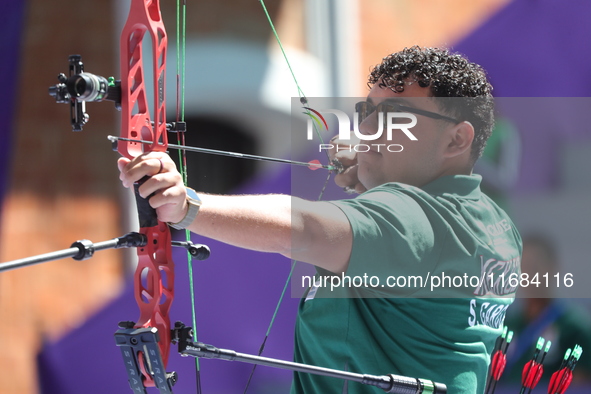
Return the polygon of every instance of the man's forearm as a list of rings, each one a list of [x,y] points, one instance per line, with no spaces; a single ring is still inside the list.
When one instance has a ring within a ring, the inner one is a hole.
[[[259,251],[280,253],[285,256],[316,265],[337,273],[346,270],[352,245],[352,235],[347,218],[338,208],[328,202],[313,202],[286,195],[252,195],[230,196],[200,194],[202,202],[200,210],[192,224],[188,228],[192,232],[236,246]]]
[[[156,210],[159,221],[172,223],[201,235],[240,247],[265,252],[280,253],[288,257],[313,264],[337,273],[344,271],[347,267],[352,245],[352,231],[346,215],[333,204],[326,202],[313,202],[286,195],[252,195],[230,196],[199,194],[194,198],[189,196],[175,165],[167,154],[160,152],[151,152],[132,159],[120,158],[118,162],[122,184],[126,187],[130,187],[140,180],[147,178],[139,188],[140,195],[145,198],[149,198],[150,204]],[[202,201],[196,216],[195,216],[196,198]],[[185,222],[193,220],[189,225]]]
[[[198,194],[202,201],[202,205],[194,221],[188,228],[192,232],[233,245],[244,248],[266,252],[274,252],[289,255],[291,248],[291,237],[292,215],[291,204],[292,197],[285,195],[240,195],[234,196]]]

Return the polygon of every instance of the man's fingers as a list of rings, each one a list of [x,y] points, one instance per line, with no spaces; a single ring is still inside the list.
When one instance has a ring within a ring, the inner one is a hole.
[[[117,160],[117,164],[119,171],[123,171],[125,167],[125,166],[129,164],[131,160],[125,157],[121,157]]]
[[[347,168],[341,173],[335,176],[335,183],[340,187],[348,187],[352,188],[359,183],[357,175],[357,170],[359,166],[355,165]]]
[[[172,171],[176,171],[176,165],[169,155],[163,152],[151,152],[144,155],[144,159],[149,162],[151,162],[152,166],[158,167],[158,173],[160,173]]]
[[[118,159],[117,164],[120,173],[119,177],[124,187],[129,188],[131,185],[129,181],[127,179],[126,172],[126,168],[129,164],[131,161],[130,159],[123,157],[122,157]]]
[[[353,147],[357,143],[354,139],[343,140],[339,139],[336,135],[330,142],[331,147],[328,151],[330,160],[336,159],[346,168],[357,164],[357,153]]]
[[[168,189],[160,190],[153,194],[149,199],[150,206],[156,210],[158,217],[160,221],[176,223],[182,220],[186,212],[186,195],[185,188],[174,187]]]
[[[162,158],[154,157],[146,157],[136,163],[131,169],[134,173],[134,175],[140,179],[146,176],[153,176],[162,173],[166,171],[165,163]]]
[[[186,193],[181,174],[177,171],[175,163],[165,152],[150,152],[131,159],[127,158],[120,158],[117,163],[120,173],[120,178],[124,186],[128,188],[141,181],[137,191],[142,198],[149,199],[150,206],[156,210],[159,220],[176,223],[182,220],[186,211]]]
[[[343,187],[347,191],[354,192],[360,194],[368,190],[359,182],[358,176],[358,164],[353,166],[349,167],[341,173],[335,176],[335,182],[338,186]]]
[[[138,190],[141,197],[146,198],[157,192],[163,192],[168,193],[167,195],[175,196],[180,192],[176,191],[168,191],[172,188],[179,188],[184,187],[180,174],[171,172],[156,174],[147,178],[140,186]]]
[[[176,165],[165,152],[151,152],[146,154],[143,154],[131,160],[124,158],[120,158],[118,162],[118,166],[121,173],[120,177],[126,187],[127,187],[147,176],[150,177],[161,173],[176,172]]]
[[[340,151],[335,153],[333,157],[343,164],[343,166],[347,167],[352,166],[357,164],[357,159],[356,152],[352,151],[353,152],[345,151]]]
[[[158,209],[167,205],[173,205],[171,206],[182,204],[182,202],[186,200],[186,196],[180,188],[168,188],[170,189],[159,190],[151,195],[149,201],[151,208]]]

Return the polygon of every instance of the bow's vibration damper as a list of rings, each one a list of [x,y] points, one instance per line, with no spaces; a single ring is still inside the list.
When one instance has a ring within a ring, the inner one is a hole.
[[[176,247],[181,247],[185,248],[194,259],[199,260],[204,260],[210,257],[210,250],[207,245],[199,244],[195,244],[190,241],[172,241],[171,244]]]
[[[79,251],[77,255],[72,256],[73,259],[78,261],[85,260],[92,257],[95,251],[94,243],[89,240],[79,240],[71,244],[70,248],[78,248]]]

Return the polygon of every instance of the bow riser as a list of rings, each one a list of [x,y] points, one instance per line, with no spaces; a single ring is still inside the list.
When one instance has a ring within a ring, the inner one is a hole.
[[[167,45],[167,36],[162,19],[158,0],[132,0],[129,15],[121,35],[121,68],[122,114],[121,137],[139,137],[152,143],[147,144],[119,141],[118,150],[124,157],[132,158],[149,151],[166,151],[168,145],[165,114],[165,80]],[[171,328],[169,314],[174,295],[174,263],[172,259],[170,230],[166,224],[158,221],[155,211],[149,206],[149,202],[139,196],[136,186],[136,197],[140,226],[140,233],[148,237],[146,246],[138,249],[138,265],[134,274],[134,295],[140,310],[140,316],[134,327],[139,328],[154,327],[158,329],[159,340],[158,344],[164,366],[167,365],[171,340]],[[151,117],[144,68],[143,45],[146,34],[150,35],[152,46],[153,120]],[[140,361],[145,387],[155,387],[152,375],[147,370],[145,357],[141,354]]]
[[[153,142],[149,146],[136,143],[126,143],[122,140],[118,144],[118,150],[124,157],[133,158],[144,152],[151,151],[163,151],[167,150],[165,83],[166,59],[168,41],[166,31],[161,16],[158,0],[132,0],[129,16],[121,34],[121,58],[122,120],[121,136],[129,138],[140,138]],[[150,115],[145,81],[143,50],[143,38],[149,32],[152,43],[153,75],[153,100],[154,116],[153,123]]]
[[[80,131],[90,118],[85,111],[85,102],[115,101],[115,107],[122,110],[122,118],[120,136],[126,139],[141,139],[143,142],[119,140],[116,148],[122,156],[131,159],[151,151],[164,152],[168,149],[165,94],[166,60],[168,40],[161,14],[159,0],[131,0],[130,9],[120,40],[120,61],[121,81],[84,72],[81,55],[70,55],[70,75],[61,74],[57,77],[60,83],[49,88],[49,93],[59,103],[69,104],[71,112],[70,120],[73,131]],[[138,192],[139,185],[134,185],[140,229],[141,242],[137,244],[138,263],[134,276],[134,296],[141,312],[137,322],[122,322],[115,336],[116,344],[120,347],[132,389],[137,393],[146,393],[145,387],[157,387],[161,393],[172,393],[172,388],[177,378],[176,374],[166,372],[172,336],[169,314],[174,297],[174,263],[172,259],[172,240],[168,225],[158,220],[156,212]],[[144,42],[148,34],[151,41],[152,72],[147,81],[145,75]],[[188,241],[182,246],[199,254],[198,250]],[[153,94],[150,102],[146,82],[153,84]],[[176,122],[176,131],[181,131],[180,122]]]

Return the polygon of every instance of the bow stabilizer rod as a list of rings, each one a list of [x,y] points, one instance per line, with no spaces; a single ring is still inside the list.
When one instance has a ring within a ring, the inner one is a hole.
[[[145,235],[135,232],[131,232],[120,237],[105,241],[94,243],[89,240],[79,240],[73,243],[69,248],[21,259],[0,263],[0,272],[2,272],[33,265],[68,258],[72,258],[75,260],[80,261],[92,258],[95,252],[108,249],[116,249],[138,247],[146,247],[147,239]],[[204,260],[208,258],[210,254],[210,250],[208,246],[201,244],[195,244],[189,241],[172,241],[172,246],[185,248],[195,260]]]
[[[219,348],[199,342],[192,342],[192,329],[177,321],[172,334],[173,343],[178,343],[178,350],[181,355],[230,361],[234,361],[277,368],[353,381],[366,385],[378,387],[387,393],[396,394],[447,394],[447,388],[445,384],[434,382],[430,380],[407,377],[393,374],[380,376],[354,373],[276,359],[235,352],[231,350]]]

